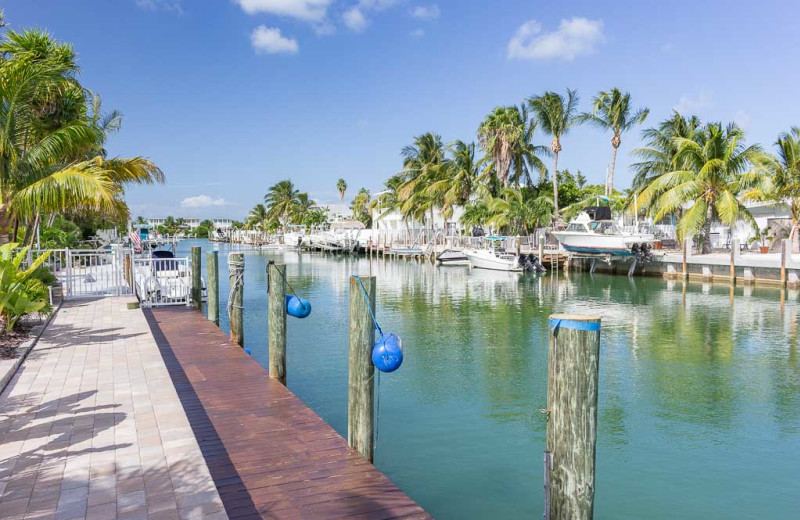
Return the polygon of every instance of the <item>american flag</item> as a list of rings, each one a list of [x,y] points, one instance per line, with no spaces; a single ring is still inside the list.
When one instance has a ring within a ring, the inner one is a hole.
[[[141,252],[142,250],[141,243],[141,239],[137,231],[136,230],[132,230],[129,235],[133,244],[134,245],[137,252]]]

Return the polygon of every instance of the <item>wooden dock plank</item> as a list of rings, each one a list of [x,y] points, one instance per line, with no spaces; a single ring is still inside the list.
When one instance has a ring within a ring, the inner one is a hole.
[[[195,310],[183,308],[162,308],[144,311],[149,323],[229,518],[239,520],[262,518],[285,520],[305,519],[392,520],[426,520],[432,518],[361,455],[347,447],[344,439],[284,386],[268,377],[268,372],[236,345],[229,343],[224,333]]]

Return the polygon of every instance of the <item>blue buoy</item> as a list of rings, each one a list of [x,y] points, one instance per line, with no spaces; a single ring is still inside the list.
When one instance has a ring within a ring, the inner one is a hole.
[[[402,341],[396,334],[381,334],[374,345],[372,352],[372,361],[374,366],[379,370],[383,372],[393,372],[401,366],[403,359]]]
[[[311,303],[304,299],[293,295],[286,295],[286,307],[287,313],[291,316],[302,319],[308,317],[311,311]]]
[[[248,348],[244,348],[244,352],[249,355],[252,355],[252,353],[250,349]]]

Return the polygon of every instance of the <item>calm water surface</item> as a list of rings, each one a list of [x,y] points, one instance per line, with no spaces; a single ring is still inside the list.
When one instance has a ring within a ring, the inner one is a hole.
[[[670,282],[659,279],[577,275],[559,279],[380,260],[370,265],[378,284],[378,319],[384,331],[397,333],[403,340],[406,361],[396,373],[382,375],[380,386],[380,421],[375,464],[439,520],[541,518],[543,503],[542,457],[546,424],[538,410],[546,405],[547,316],[557,312],[600,314],[603,318],[601,350],[596,499],[596,519],[786,519],[800,516],[800,356],[798,352],[798,293],[789,291],[783,299],[779,290],[735,288]],[[271,259],[286,263],[289,282],[314,305],[309,319],[288,319],[288,384],[291,390],[342,434],[346,434],[347,395],[347,327],[348,275],[370,273],[368,259],[295,253],[267,254],[245,249],[245,342],[260,363],[267,365],[266,262]],[[191,244],[220,250],[220,286],[223,314],[227,299],[227,245],[184,240],[177,254],[185,257]],[[222,329],[228,330],[227,316],[222,316]]]

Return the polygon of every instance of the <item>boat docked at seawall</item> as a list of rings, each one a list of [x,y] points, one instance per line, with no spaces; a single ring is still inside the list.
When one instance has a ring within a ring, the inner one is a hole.
[[[565,250],[574,254],[617,256],[623,257],[635,255],[637,251],[643,247],[648,249],[655,240],[654,235],[636,233],[632,234],[624,233],[611,216],[610,207],[588,207],[572,220],[564,231],[558,231],[552,232]]]
[[[508,237],[491,236],[486,238],[487,244],[487,249],[468,249],[463,252],[468,258],[471,264],[475,268],[502,271],[522,271],[518,255],[506,251],[506,250],[500,246],[508,241]]]
[[[192,284],[191,277],[191,266],[188,258],[176,258],[171,251],[155,250],[149,254],[133,258],[132,275],[135,294],[144,306],[181,305],[188,305],[191,295]],[[204,302],[206,298],[206,289],[205,280],[201,278],[202,290],[201,297]]]
[[[443,266],[457,266],[470,265],[469,257],[462,251],[458,251],[447,249],[437,255],[436,259],[439,264]]]

